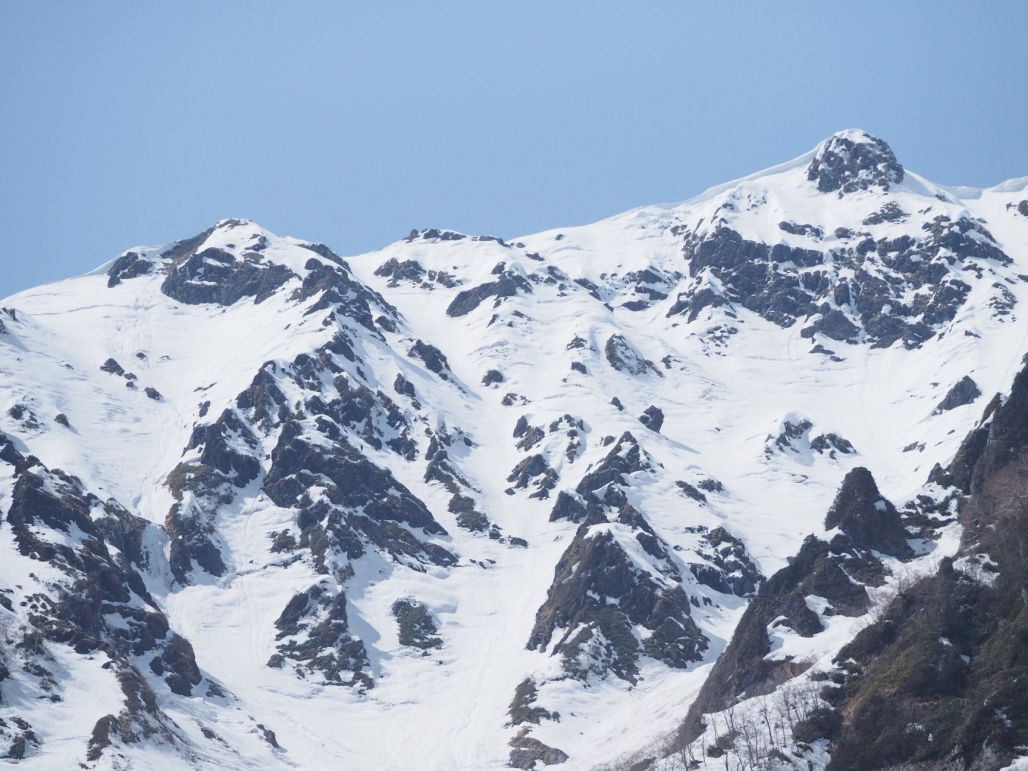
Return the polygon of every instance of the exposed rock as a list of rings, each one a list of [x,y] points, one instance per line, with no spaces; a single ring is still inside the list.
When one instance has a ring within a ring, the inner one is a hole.
[[[683,727],[683,736],[689,741],[698,736],[701,714],[726,709],[736,698],[769,692],[777,683],[795,676],[810,665],[790,657],[767,659],[771,649],[769,626],[783,626],[804,637],[814,636],[824,629],[820,616],[808,607],[804,597],[814,595],[826,599],[835,613],[854,616],[863,614],[869,605],[865,587],[852,579],[881,583],[884,568],[873,557],[844,550],[842,542],[832,546],[810,535],[790,563],[762,584],[737,625],[728,646],[718,659],[689,712]]]
[[[525,678],[517,687],[513,698],[508,710],[510,720],[507,725],[511,726],[529,723],[539,725],[542,720],[559,721],[559,713],[551,712],[534,704],[538,695],[537,683],[531,678]]]
[[[530,770],[537,768],[537,763],[541,762],[545,765],[556,765],[565,762],[569,756],[562,750],[550,747],[527,735],[527,731],[523,729],[510,743],[511,751],[508,765],[513,768]]]
[[[817,239],[823,238],[824,234],[822,228],[808,224],[799,224],[786,221],[781,221],[778,226],[782,230],[793,235],[802,235]]]
[[[825,529],[839,528],[848,536],[853,545],[858,548],[875,550],[895,557],[908,558],[914,554],[907,542],[907,534],[901,523],[899,514],[893,505],[881,495],[870,471],[862,467],[856,467],[847,474],[825,519]]]
[[[664,420],[664,414],[658,407],[651,405],[645,409],[643,413],[639,418],[640,422],[647,428],[657,433],[661,430]]]
[[[623,492],[619,493],[617,487],[623,488],[629,484],[625,476],[652,468],[647,458],[645,458],[634,436],[630,432],[625,432],[601,461],[587,471],[575,489],[578,499],[565,494],[560,495],[550,517],[550,522],[565,518],[578,522],[578,516],[590,511],[593,518],[599,516],[594,506],[602,503],[620,506],[623,498]],[[592,508],[576,503],[580,498],[595,504]],[[605,521],[604,517],[596,521]],[[569,501],[576,501],[575,506]]]
[[[154,263],[135,252],[127,252],[115,260],[108,272],[108,287],[112,288],[127,280],[147,274],[153,271]]]
[[[268,667],[281,668],[287,659],[292,661],[298,676],[319,673],[327,682],[351,686],[361,692],[373,687],[373,681],[365,671],[370,666],[363,642],[351,634],[346,611],[346,597],[344,593],[332,591],[322,584],[317,584],[291,598],[275,623],[278,654],[268,661]]]
[[[943,399],[934,410],[932,414],[938,414],[972,403],[981,396],[981,392],[976,382],[969,376],[965,376],[951,387]]]
[[[445,549],[415,536],[411,530],[420,530],[426,535],[446,535],[445,531],[422,502],[385,469],[376,466],[341,437],[329,447],[313,444],[302,435],[302,428],[291,421],[283,430],[271,458],[271,467],[265,479],[264,491],[277,506],[300,508],[301,545],[310,548],[320,569],[325,572],[340,558],[352,560],[362,555],[369,543],[398,560],[415,567],[424,562],[446,565],[453,564],[455,557]],[[324,501],[311,503],[308,492],[315,484],[323,489]]]
[[[505,378],[501,372],[495,369],[491,369],[486,372],[481,381],[483,385],[488,387],[497,384],[505,382]]]
[[[855,342],[864,337],[875,346],[886,347],[901,339],[906,348],[919,346],[953,318],[966,299],[971,286],[955,277],[953,266],[980,273],[989,263],[1009,265],[1010,259],[981,224],[965,216],[954,221],[943,215],[925,223],[919,236],[904,235],[894,239],[865,237],[862,241],[823,252],[751,241],[723,224],[709,231],[684,232],[683,252],[689,263],[689,273],[695,280],[668,311],[668,317],[685,313],[692,322],[703,308],[739,305],[784,328],[800,320],[811,320],[801,333],[807,338],[819,333],[838,341]]]
[[[121,376],[125,374],[125,371],[121,365],[113,358],[108,358],[100,367],[101,370],[108,373]]]
[[[705,533],[699,554],[707,560],[707,564],[689,563],[690,571],[699,582],[717,591],[742,597],[752,596],[763,577],[750,558],[742,541],[732,535],[721,526]]]
[[[767,435],[765,454],[770,455],[774,449],[780,452],[789,451],[796,452],[800,451],[801,444],[805,439],[813,425],[810,421],[804,418],[788,417],[783,420],[781,430],[777,436]]]
[[[608,338],[604,348],[606,359],[614,369],[633,375],[639,375],[652,372],[662,376],[658,369],[651,362],[647,360],[629,343],[625,337],[619,334],[615,334]]]
[[[936,574],[921,579],[900,593],[873,624],[862,630],[836,658],[846,677],[837,699],[837,725],[811,732],[811,736],[830,738],[831,767],[848,771],[871,767],[926,767],[1002,768],[1012,763],[1028,740],[1028,723],[1023,686],[1027,673],[1024,654],[1028,633],[1028,615],[1025,611],[1024,555],[1028,541],[1028,491],[1024,470],[1028,461],[1028,367],[1017,375],[1008,398],[988,404],[980,426],[970,433],[950,467],[939,475],[944,480],[959,481],[968,497],[959,506],[963,534],[957,559],[944,559]]]
[[[253,297],[258,304],[272,295],[276,290],[296,275],[283,265],[265,262],[258,253],[247,253],[240,259],[230,252],[212,247],[193,253],[170,268],[161,287],[162,292],[173,299],[186,304],[216,303],[230,306],[245,297]]]
[[[865,586],[879,586],[887,571],[871,550],[905,557],[913,556],[894,506],[882,498],[869,472],[859,467],[848,474],[826,518],[826,528],[843,530],[828,543],[809,535],[788,565],[761,584],[754,599],[749,603],[725,651],[721,654],[689,712],[682,729],[682,737],[689,742],[700,733],[701,714],[723,710],[738,698],[770,692],[777,684],[802,672],[809,664],[789,657],[766,658],[771,651],[770,631],[781,625],[806,638],[816,635],[825,629],[820,616],[805,601],[809,595],[828,601],[824,612],[858,617],[866,612],[870,603]]]
[[[409,243],[416,240],[431,241],[457,241],[467,239],[467,235],[453,231],[431,228],[419,230],[413,228],[410,233],[404,240]]]
[[[419,339],[414,343],[407,355],[421,360],[429,370],[444,380],[452,380],[453,375],[445,356],[438,348]]]
[[[706,503],[707,499],[703,492],[687,482],[679,480],[675,482],[676,486],[688,497],[700,503]]]
[[[40,425],[37,417],[33,411],[23,404],[16,404],[9,409],[7,413],[8,417],[17,422],[22,429],[29,431],[38,429]]]
[[[398,394],[406,396],[412,399],[416,399],[416,393],[414,385],[401,374],[398,373],[394,381],[393,387],[395,392]]]
[[[391,610],[398,623],[400,644],[425,650],[441,647],[443,643],[442,639],[438,636],[438,628],[431,614],[423,604],[412,598],[401,598],[393,603]]]
[[[303,243],[298,245],[313,252],[319,256],[341,267],[348,269],[346,262],[326,245],[321,243]],[[250,246],[251,251],[261,251],[261,249],[255,246]]]
[[[458,293],[447,309],[447,315],[453,317],[460,317],[472,312],[485,300],[491,297],[495,297],[498,304],[502,299],[520,294],[531,294],[533,290],[530,283],[522,276],[513,272],[507,271],[501,273],[498,279]]]
[[[878,211],[863,220],[862,224],[866,226],[879,224],[900,222],[904,220],[909,216],[894,201],[889,201],[882,206]]]
[[[724,491],[724,486],[720,481],[710,478],[701,480],[697,483],[697,487],[709,493],[719,493]]]
[[[841,132],[834,135],[819,147],[807,170],[807,179],[817,182],[818,190],[822,192],[839,191],[839,196],[876,187],[888,191],[891,185],[902,183],[904,176],[904,170],[895,157],[891,149],[884,141],[863,132]]]
[[[812,438],[810,442],[811,449],[822,454],[828,454],[832,459],[836,458],[836,452],[843,454],[853,454],[857,452],[850,442],[836,433],[827,433]]]
[[[330,318],[341,316],[352,320],[376,336],[380,334],[376,328],[371,308],[376,307],[386,312],[379,319],[379,325],[388,330],[396,331],[397,311],[379,295],[354,278],[342,260],[339,264],[324,264],[312,258],[304,265],[308,272],[298,289],[291,295],[291,299],[300,303],[315,297],[319,298],[306,310],[305,315],[328,311]],[[354,359],[351,353],[347,358]]]
[[[448,505],[448,510],[457,515],[457,523],[459,527],[475,532],[480,532],[488,530],[491,524],[487,516],[476,508],[474,498],[454,492]]]
[[[428,288],[435,284],[448,288],[456,287],[459,282],[453,275],[444,271],[426,270],[421,264],[414,260],[399,261],[395,258],[391,258],[375,270],[375,275],[390,278],[389,287],[397,287],[402,281]]]
[[[548,464],[542,454],[535,454],[524,459],[517,464],[508,476],[507,481],[514,484],[514,489],[525,489],[532,483],[537,489],[529,497],[543,499],[548,498],[550,492],[555,487],[558,480],[558,475]]]
[[[0,433],[0,465],[6,464],[15,481],[5,520],[17,549],[13,559],[25,558],[46,567],[29,567],[23,588],[32,600],[19,624],[5,621],[6,637],[21,635],[19,661],[23,676],[36,680],[30,687],[54,701],[60,701],[63,684],[49,672],[48,644],[67,646],[70,654],[100,658],[120,683],[125,700],[119,714],[102,717],[89,744],[87,758],[96,761],[106,752],[115,736],[125,745],[152,739],[177,747],[186,742],[171,719],[164,713],[146,678],[164,682],[174,695],[190,696],[203,679],[188,642],[170,630],[167,620],[150,595],[139,571],[151,559],[143,544],[157,534],[145,532],[152,526],[128,513],[112,500],[102,501],[82,488],[80,480],[44,466],[33,457],[25,457]],[[12,738],[6,754],[13,760],[33,754],[40,743],[30,725],[15,717],[10,724],[0,721],[0,740]],[[0,651],[0,681],[10,675]],[[34,571],[42,569],[52,578],[42,582]],[[15,610],[9,602],[0,602],[8,613]]]
[[[638,657],[643,653],[676,668],[683,668],[700,658],[708,643],[690,617],[688,598],[680,585],[667,576],[639,570],[611,531],[591,531],[589,526],[583,524],[558,564],[546,601],[540,608],[527,647],[562,655],[564,671],[579,679],[610,673],[634,683],[638,675]],[[633,627],[641,625],[651,633],[641,644],[633,634]],[[551,640],[557,629],[564,632],[550,648]]]

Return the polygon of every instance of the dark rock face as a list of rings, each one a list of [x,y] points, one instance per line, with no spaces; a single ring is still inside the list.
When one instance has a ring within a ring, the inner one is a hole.
[[[723,484],[717,480],[712,478],[708,478],[699,481],[696,486],[708,493],[719,493],[724,492],[725,489]]]
[[[887,570],[871,551],[877,551],[904,558],[912,556],[897,510],[881,496],[869,471],[859,467],[848,473],[826,518],[826,527],[842,529],[829,543],[809,535],[789,564],[762,583],[737,626],[729,644],[716,663],[689,712],[681,733],[689,741],[700,733],[701,714],[723,710],[740,697],[754,696],[773,690],[776,685],[804,671],[810,665],[790,658],[766,659],[771,650],[770,628],[785,627],[804,637],[812,637],[825,629],[820,616],[830,614],[858,616],[866,612],[870,603],[865,587],[882,585]],[[819,615],[805,601],[811,595],[825,599],[830,605]]]
[[[522,731],[509,743],[512,748],[508,764],[512,768],[532,770],[536,768],[539,761],[544,765],[555,765],[563,763],[568,760],[569,756],[561,750],[549,746],[527,735],[527,731]]]
[[[706,503],[707,501],[706,495],[696,487],[684,481],[678,480],[675,484],[686,496],[700,503]]]
[[[613,368],[631,375],[640,375],[650,372],[662,376],[653,363],[645,359],[627,340],[624,336],[616,334],[607,339],[604,349],[606,359]]]
[[[344,268],[349,269],[346,262],[326,245],[321,243],[305,243],[300,246],[337,265]],[[256,246],[250,246],[251,251],[260,251],[263,249]]]
[[[689,563],[689,570],[699,582],[717,591],[742,597],[751,597],[763,577],[750,558],[742,542],[721,526],[704,534],[703,545],[699,553],[708,563]]]
[[[457,523],[460,527],[475,532],[488,532],[491,539],[504,540],[496,526],[491,523],[487,516],[478,509],[473,495],[478,493],[464,476],[453,466],[448,450],[457,442],[470,447],[470,440],[458,430],[451,434],[444,426],[432,434],[425,456],[428,461],[423,481],[440,483],[451,495],[447,510],[457,515]]]
[[[969,435],[949,468],[933,474],[944,484],[958,483],[962,497],[959,516],[964,529],[957,560],[944,560],[937,572],[905,590],[885,609],[881,619],[860,632],[836,659],[846,677],[835,702],[838,727],[830,734],[831,769],[848,771],[871,767],[923,767],[1000,768],[1010,764],[1028,740],[1028,718],[1023,689],[1028,676],[1028,623],[1025,558],[1028,548],[1028,378],[1027,367],[1016,376],[1009,397],[989,404],[979,427]]]
[[[820,227],[815,226],[808,224],[798,224],[793,222],[783,221],[779,223],[779,228],[783,231],[795,235],[807,236],[811,238],[818,239],[823,238],[824,233]]]
[[[548,498],[550,492],[557,485],[558,475],[549,465],[542,454],[536,454],[527,457],[518,463],[511,472],[507,479],[508,483],[513,483],[515,489],[526,489],[531,483],[537,488],[529,497],[543,499]]]
[[[535,704],[538,694],[536,682],[531,678],[526,678],[516,688],[514,697],[509,707],[508,714],[510,718],[509,726],[519,725],[527,723],[539,725],[543,720],[556,721],[560,719],[559,713],[551,712]]]
[[[447,315],[453,317],[461,317],[470,313],[479,307],[482,302],[489,298],[496,298],[494,307],[500,303],[503,299],[521,294],[529,294],[533,292],[531,285],[525,277],[511,271],[502,271],[496,280],[488,282],[473,288],[459,292],[447,309]]]
[[[664,420],[664,414],[657,406],[650,405],[639,418],[640,422],[647,428],[657,433],[661,430]]]
[[[652,468],[632,434],[625,431],[605,457],[582,477],[573,494],[561,491],[549,517],[550,521],[568,520],[577,523],[585,521],[591,524],[608,521],[602,506],[608,505],[620,508],[625,502],[623,490],[629,483],[625,476]]]
[[[818,190],[825,193],[839,191],[839,196],[876,187],[887,191],[891,185],[901,183],[904,178],[904,170],[897,160],[890,147],[883,141],[870,135],[865,134],[861,137],[852,138],[845,135],[834,135],[819,149],[808,168],[806,177],[811,181],[816,181]]]
[[[112,288],[127,280],[147,274],[153,271],[154,263],[135,252],[128,252],[115,260],[108,272],[108,287]]]
[[[584,475],[573,493],[561,492],[550,515],[550,521],[567,520],[583,523],[559,562],[545,604],[539,609],[528,645],[529,649],[547,650],[556,631],[564,630],[551,652],[562,656],[562,668],[571,676],[579,679],[610,674],[634,682],[637,676],[639,655],[649,656],[679,669],[700,658],[708,643],[690,618],[689,601],[681,585],[681,577],[667,547],[639,512],[627,501],[625,475],[651,468],[633,436],[626,432],[602,461]],[[647,569],[639,567],[628,554],[620,538],[633,539],[653,561]],[[652,633],[639,644],[632,631],[634,625],[642,625]]]
[[[453,376],[447,360],[445,356],[438,348],[419,339],[415,343],[410,350],[408,355],[423,361],[427,369],[435,374],[444,380],[451,380]]]
[[[364,643],[351,634],[346,611],[346,595],[341,592],[334,592],[319,583],[294,596],[285,607],[275,623],[277,629],[278,651],[268,662],[268,667],[281,668],[287,660],[292,661],[298,675],[305,676],[313,672],[319,672],[327,682],[354,687],[361,692],[373,687],[373,681],[364,671],[369,665]]]
[[[125,374],[125,371],[121,365],[113,358],[109,358],[101,365],[100,369],[105,372],[116,375],[121,376]]]
[[[453,275],[444,271],[426,270],[421,264],[414,260],[399,261],[395,258],[391,258],[375,270],[375,276],[390,277],[389,287],[397,287],[402,282],[413,284],[426,289],[432,289],[434,284],[449,288],[456,287],[459,282]]]
[[[505,378],[502,373],[494,369],[489,369],[482,379],[482,385],[489,387],[493,385],[505,382]]]
[[[219,507],[231,504],[235,497],[231,484],[224,475],[209,466],[182,463],[168,475],[167,484],[176,500],[164,523],[171,541],[169,560],[175,578],[182,584],[189,583],[189,572],[196,566],[215,576],[223,575],[226,569],[219,546],[215,543],[215,519]],[[191,493],[195,499],[189,503],[185,502],[185,492]]]
[[[828,530],[839,528],[848,536],[853,546],[863,549],[872,549],[895,557],[908,558],[914,554],[907,542],[907,534],[901,523],[899,514],[893,505],[881,495],[871,474],[866,468],[859,467],[850,471],[846,476],[832,506],[826,516],[825,526]]]
[[[885,204],[877,211],[863,220],[862,224],[866,226],[877,225],[889,222],[900,222],[904,220],[909,216],[894,202],[890,201]]]
[[[328,573],[333,556],[343,555],[352,560],[362,555],[369,544],[405,563],[417,567],[422,561],[445,565],[452,564],[456,558],[443,548],[416,538],[408,528],[418,529],[428,535],[445,535],[446,531],[436,521],[424,504],[386,470],[376,466],[341,437],[330,447],[313,444],[303,437],[302,427],[293,421],[284,427],[271,458],[271,467],[265,478],[264,491],[277,506],[300,509],[301,545],[311,548],[318,568]],[[307,491],[315,485],[323,488],[326,501],[312,503]]]
[[[961,380],[952,386],[944,398],[935,409],[933,414],[938,414],[972,403],[981,396],[981,392],[976,382],[968,376],[964,376]]]
[[[340,264],[324,264],[312,258],[304,265],[308,272],[301,285],[290,298],[295,301],[305,301],[315,297],[319,298],[306,310],[306,315],[328,311],[330,320],[338,318],[349,319],[379,337],[380,333],[376,328],[372,307],[383,310],[384,314],[379,317],[380,324],[384,329],[394,328],[398,316],[397,311],[378,294],[353,278],[345,263],[340,260]]]
[[[783,421],[782,428],[777,436],[767,436],[765,454],[769,455],[776,450],[780,452],[787,451],[798,451],[800,444],[809,432],[813,425],[810,421],[804,418],[800,418],[795,420],[787,419]]]
[[[24,430],[33,430],[38,429],[40,425],[36,415],[31,409],[22,404],[17,404],[8,409],[7,416],[18,423]]]
[[[402,598],[393,603],[391,610],[398,623],[399,631],[399,641],[401,645],[427,650],[441,647],[443,643],[442,639],[438,636],[438,628],[430,612],[423,604],[412,598]]]
[[[208,248],[192,254],[169,269],[161,288],[163,293],[175,300],[187,304],[216,303],[222,305],[231,305],[246,297],[252,297],[259,303],[266,299],[285,283],[296,276],[285,266],[265,262],[258,253],[244,254],[242,259],[237,259],[234,254],[215,248]]]
[[[911,348],[919,346],[944,324],[953,320],[971,288],[952,273],[954,268],[980,273],[991,263],[1003,265],[1011,263],[987,230],[966,216],[954,221],[941,214],[925,225],[917,237],[906,235],[892,240],[851,233],[831,250],[823,251],[750,241],[722,223],[707,232],[684,231],[683,251],[695,282],[668,311],[668,317],[685,314],[692,322],[705,307],[741,306],[780,326],[787,327],[802,319],[809,322],[802,332],[804,338],[820,334],[843,343],[866,340],[876,347],[886,347],[898,341]],[[700,280],[709,273],[722,288],[715,289]],[[894,216],[891,209],[881,216]]]
[[[416,393],[414,385],[402,375],[398,373],[394,381],[393,388],[396,393],[412,399],[416,399]]]
[[[690,741],[702,731],[699,727],[702,714],[723,710],[739,697],[767,693],[779,683],[804,671],[810,664],[793,661],[791,657],[770,660],[765,657],[771,652],[770,625],[783,626],[804,637],[816,635],[824,629],[820,616],[808,607],[804,597],[814,595],[827,599],[835,613],[856,616],[863,614],[869,605],[865,587],[853,581],[880,584],[885,569],[872,555],[847,548],[848,544],[839,538],[830,545],[810,535],[789,564],[762,584],[740,620],[729,644],[716,663],[688,714],[681,733]]]
[[[609,673],[634,683],[638,675],[638,657],[643,653],[676,668],[683,668],[700,658],[708,643],[690,617],[689,602],[669,562],[664,563],[667,574],[656,575],[639,570],[611,532],[590,532],[590,527],[583,524],[558,564],[546,602],[540,607],[528,645],[528,649],[547,650],[555,632],[562,629],[563,634],[553,646],[552,653],[562,655],[564,670],[577,679]],[[652,633],[640,645],[632,631],[634,625],[641,625]],[[661,548],[650,532],[651,548]]]
[[[199,451],[195,461],[183,461],[167,476],[166,483],[176,501],[164,522],[171,540],[169,561],[175,578],[181,583],[187,583],[194,564],[214,576],[224,575],[226,568],[215,536],[218,511],[234,501],[238,490],[257,478],[260,472],[260,464],[254,456],[237,449],[245,446],[256,453],[257,437],[233,410],[225,410],[215,423],[195,428],[185,451]]]
[[[123,709],[99,719],[86,755],[93,762],[108,754],[117,754],[112,743],[133,744],[151,739],[180,747],[188,742],[159,705],[153,686],[163,682],[173,695],[190,696],[204,680],[188,642],[174,633],[147,590],[140,572],[161,555],[149,553],[144,545],[149,524],[125,511],[113,500],[103,501],[83,489],[78,479],[45,467],[34,457],[21,455],[7,438],[0,434],[0,464],[7,465],[15,480],[5,519],[21,559],[47,564],[45,569],[61,575],[61,579],[42,581],[29,572],[34,585],[21,585],[31,602],[19,610],[0,593],[1,613],[21,616],[6,628],[9,642],[14,634],[19,652],[17,659],[6,660],[0,645],[0,682],[16,676],[53,701],[62,701],[63,685],[46,647],[55,645],[66,646],[79,655],[106,659],[105,668],[114,671],[124,694]],[[7,740],[6,756],[15,760],[35,754],[42,742],[27,722],[6,712],[0,724],[0,747]]]
[[[812,438],[810,444],[812,450],[821,454],[826,454],[833,459],[836,458],[836,453],[845,454],[855,454],[856,450],[850,442],[836,433],[827,433]]]
[[[413,229],[404,240],[409,243],[416,240],[431,241],[457,241],[467,239],[467,235],[453,231],[432,228],[420,230]]]

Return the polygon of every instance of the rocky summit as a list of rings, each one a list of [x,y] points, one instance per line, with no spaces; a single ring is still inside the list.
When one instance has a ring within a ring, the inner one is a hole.
[[[343,257],[321,242],[278,236],[245,219],[227,219],[172,244],[132,248],[91,273],[0,301],[0,757],[33,768],[577,769],[794,768],[1008,768],[1028,753],[1028,368],[1028,178],[985,189],[939,186],[905,167],[885,140],[854,129],[832,135],[806,155],[675,204],[643,207],[596,223],[510,238],[423,227],[375,252]]]

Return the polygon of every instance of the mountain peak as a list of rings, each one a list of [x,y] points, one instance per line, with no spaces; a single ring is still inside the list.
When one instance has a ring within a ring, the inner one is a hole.
[[[819,145],[807,170],[807,180],[815,181],[821,193],[839,191],[839,196],[870,188],[888,190],[891,184],[898,184],[904,180],[904,170],[887,143],[865,131],[858,129],[847,129],[833,134]]]

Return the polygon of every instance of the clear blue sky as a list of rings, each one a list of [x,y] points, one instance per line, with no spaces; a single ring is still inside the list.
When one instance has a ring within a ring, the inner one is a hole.
[[[903,164],[941,183],[985,186],[1028,173],[1028,2],[862,2],[600,1],[378,2],[179,0],[173,2],[8,0],[0,8],[0,295],[88,270],[131,246],[166,242],[196,233],[224,216],[251,217],[275,232],[320,240],[349,255],[383,245],[417,227],[440,226],[507,237],[592,220],[644,203],[685,199],[706,187],[793,157],[840,127],[862,127],[889,140]]]

